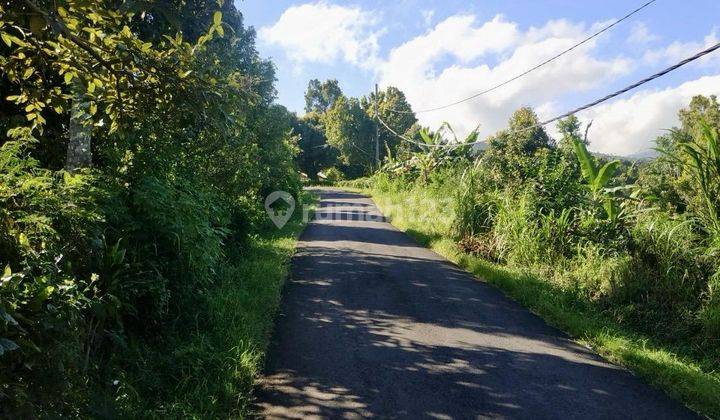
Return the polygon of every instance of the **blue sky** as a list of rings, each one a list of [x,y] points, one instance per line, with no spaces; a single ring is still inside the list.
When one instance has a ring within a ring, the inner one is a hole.
[[[303,94],[309,79],[337,78],[346,95],[359,96],[368,93],[376,82],[382,86],[395,85],[404,91],[415,109],[423,109],[455,101],[506,79],[563,50],[604,25],[638,7],[644,0],[532,1],[443,1],[419,0],[381,1],[276,1],[246,0],[235,2],[249,25],[258,29],[258,49],[263,57],[272,58],[277,68],[278,102],[301,114],[304,103]],[[673,1],[660,0],[590,43],[537,72],[477,100],[439,112],[419,114],[421,123],[433,127],[446,120],[463,133],[479,125],[486,136],[503,127],[512,111],[523,104],[534,107],[541,117],[552,117],[653,73],[720,40],[720,1],[712,0]],[[577,115],[584,121],[594,120],[590,148],[606,153],[631,154],[650,148],[656,136],[676,124],[675,112],[695,94],[720,94],[720,51],[709,57],[645,86],[610,103]]]

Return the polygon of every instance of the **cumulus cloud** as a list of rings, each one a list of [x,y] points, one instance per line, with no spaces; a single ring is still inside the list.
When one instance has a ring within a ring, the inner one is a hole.
[[[659,39],[659,37],[650,31],[646,24],[639,22],[634,25],[631,30],[630,35],[628,38],[628,42],[632,44],[642,45],[650,43]]]
[[[643,58],[646,64],[656,65],[657,64],[668,64],[680,61],[702,50],[720,42],[716,28],[701,41],[682,42],[676,41],[662,48],[650,50],[645,53]],[[716,54],[710,54],[695,62],[701,66],[720,66],[720,57]]]
[[[345,7],[322,2],[310,3],[288,8],[274,25],[261,28],[258,33],[261,42],[281,47],[290,59],[298,65],[305,63],[324,63],[328,64],[340,59],[348,63],[366,68],[372,68],[377,61],[378,49],[378,41],[381,31],[376,29],[378,21],[375,15],[358,7]]]
[[[564,20],[554,20],[540,27],[532,27],[525,31],[518,30],[518,25],[499,16],[482,23],[477,22],[474,16],[461,15],[448,18],[426,33],[399,46],[391,51],[387,60],[381,64],[379,74],[382,84],[396,86],[405,92],[410,102],[416,110],[430,108],[468,96],[499,83],[529,68],[576,43],[594,29]],[[592,56],[598,40],[596,39],[548,65],[487,95],[448,109],[417,115],[423,125],[436,126],[443,121],[450,121],[460,133],[466,133],[481,123],[481,135],[488,135],[504,127],[512,112],[523,105],[535,106],[541,115],[559,109],[555,102],[559,96],[596,87],[632,70],[632,61],[619,57],[602,60]],[[449,56],[453,64],[440,69],[435,68]]]
[[[666,130],[679,125],[677,114],[678,110],[688,105],[692,97],[699,94],[708,95],[720,95],[720,75],[702,77],[696,80],[684,83],[679,86],[662,90],[646,90],[640,91],[627,98],[598,106],[579,115],[582,122],[594,121],[589,135],[590,149],[604,153],[626,155],[648,150],[655,146],[654,140]]]
[[[298,67],[306,63],[334,63],[341,61],[363,69],[374,70],[382,86],[395,86],[403,90],[415,110],[432,108],[464,98],[502,82],[570,47],[609,22],[598,22],[588,25],[563,19],[551,20],[540,26],[523,29],[516,23],[501,15],[482,22],[470,14],[453,15],[433,25],[434,13],[428,10],[419,10],[428,28],[425,32],[393,48],[382,59],[379,54],[378,38],[383,34],[378,15],[357,6],[347,7],[322,1],[289,7],[274,25],[261,28],[258,34],[261,42],[280,47]],[[483,138],[505,127],[512,112],[522,106],[532,106],[543,120],[567,110],[567,103],[577,103],[571,96],[583,92],[604,92],[603,86],[646,66],[661,66],[678,61],[718,41],[718,31],[714,30],[703,39],[695,42],[674,42],[661,48],[652,48],[633,60],[620,55],[608,57],[597,47],[612,35],[598,37],[551,63],[497,90],[468,102],[441,111],[417,114],[422,125],[436,127],[445,121],[451,122],[460,135],[480,125]],[[702,78],[663,90],[644,90],[581,113],[579,117],[584,121],[595,120],[591,133],[592,149],[600,152],[626,155],[649,149],[659,134],[677,124],[677,112],[696,94],[720,94],[720,74]],[[645,24],[639,23],[632,27],[626,43],[644,48],[659,39]],[[714,54],[703,59],[695,66],[720,66],[720,55]],[[548,127],[552,135],[556,127]]]

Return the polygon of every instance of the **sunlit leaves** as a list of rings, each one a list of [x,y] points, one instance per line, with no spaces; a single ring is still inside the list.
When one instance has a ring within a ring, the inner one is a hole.
[[[0,36],[5,44],[9,47],[13,46],[12,45],[12,40],[8,34],[4,32],[0,32]]]
[[[1,41],[11,49],[0,70],[11,82],[20,88],[22,94],[14,96],[36,98],[45,104],[54,104],[49,108],[54,112],[66,112],[67,108],[62,106],[80,86],[97,107],[105,109],[108,104],[122,104],[122,113],[114,112],[108,115],[112,121],[107,130],[114,131],[119,129],[136,114],[147,112],[148,108],[159,109],[169,105],[181,91],[199,95],[206,87],[218,84],[212,77],[203,81],[203,74],[194,71],[199,55],[214,37],[223,35],[221,11],[213,13],[208,32],[200,36],[195,44],[185,41],[179,32],[174,36],[167,36],[155,43],[144,40],[132,30],[133,12],[106,9],[103,2],[73,2],[56,7],[48,7],[44,13],[51,22],[35,13],[30,20],[25,20],[26,9],[19,4],[12,7],[3,16],[0,32]],[[27,121],[31,123],[31,128],[41,131],[46,121],[39,109],[25,109]],[[57,76],[65,87],[55,90]],[[97,121],[87,121],[99,128],[105,126]],[[30,26],[29,30],[15,23],[24,22]],[[51,6],[49,2],[38,2],[40,7]],[[203,107],[196,107],[200,113]]]

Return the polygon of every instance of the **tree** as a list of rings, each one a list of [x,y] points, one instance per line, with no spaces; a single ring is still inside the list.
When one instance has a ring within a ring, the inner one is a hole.
[[[704,124],[717,130],[720,126],[720,106],[715,95],[708,97],[700,95],[693,97],[687,108],[681,109],[678,113],[681,127],[676,127],[656,139],[657,150],[661,152],[660,156],[641,167],[638,183],[642,188],[646,199],[674,213],[683,213],[689,210],[702,208],[705,204],[701,199],[702,191],[698,189],[695,181],[687,169],[692,163],[688,154],[684,152],[685,145],[701,148],[705,147],[705,141]]]
[[[10,417],[89,417],[93,411],[86,407],[110,376],[135,370],[131,360],[120,366],[122,343],[139,343],[131,348],[145,348],[144,338],[176,331],[203,312],[203,295],[216,285],[217,275],[231,253],[242,250],[242,240],[262,222],[264,193],[280,189],[294,193],[299,190],[290,112],[274,104],[274,65],[258,56],[254,31],[243,26],[242,17],[231,1],[213,0],[114,1],[96,0],[14,0],[0,3],[0,258],[3,272],[0,290],[0,374],[0,413]],[[142,386],[135,395],[139,399],[157,397]],[[64,171],[66,155],[69,169],[87,166],[92,156],[92,167],[68,173]],[[118,407],[107,407],[107,413],[119,413]]]
[[[574,153],[574,144],[579,141],[583,143],[586,147],[588,144],[587,139],[583,137],[580,131],[581,129],[581,124],[575,114],[559,121],[557,125],[558,130],[562,136],[558,144],[559,149],[563,151],[566,155],[570,155]]]
[[[309,82],[307,90],[305,94],[305,111],[308,113],[312,112],[321,113],[321,114],[327,112],[337,100],[343,96],[342,90],[340,88],[337,80],[327,80],[321,83],[318,79],[314,79]]]
[[[535,159],[536,154],[544,150],[549,150],[552,146],[550,139],[543,127],[539,127],[539,119],[532,109],[523,107],[513,113],[509,121],[509,128],[498,133],[489,139],[489,147],[483,158],[486,163],[491,170],[490,172],[494,181],[500,185],[508,183],[520,183],[525,181],[538,169],[537,165],[542,159]]]
[[[700,95],[693,97],[689,105],[686,109],[682,109],[677,113],[681,123],[681,128],[684,133],[696,138],[701,137],[705,131],[703,127],[704,124],[716,127],[720,127],[720,105],[715,94],[708,97]]]
[[[336,148],[340,154],[339,158],[344,174],[350,178],[360,176],[368,173],[374,164],[374,124],[362,107],[359,100],[352,98],[341,97],[335,103],[325,114],[323,120],[328,144]]]
[[[378,114],[383,121],[397,132],[404,135],[408,134],[412,127],[417,123],[417,119],[403,92],[397,88],[391,86],[383,91],[379,92],[377,97],[378,105]],[[396,154],[402,143],[401,139],[391,132],[381,123],[379,129],[380,159],[382,160],[386,157],[388,149],[392,154]],[[364,110],[371,119],[375,119],[375,112],[374,107],[376,98],[374,92],[361,98],[361,103]]]
[[[311,179],[316,180],[318,172],[335,164],[338,154],[336,149],[328,144],[324,132],[324,128],[322,124],[322,117],[316,113],[310,113],[301,118],[295,118],[293,124],[293,133],[299,136],[298,145],[300,149],[297,159],[298,165],[303,172]]]

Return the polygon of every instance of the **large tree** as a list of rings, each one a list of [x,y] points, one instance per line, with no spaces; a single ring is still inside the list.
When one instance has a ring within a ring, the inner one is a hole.
[[[0,318],[18,320],[0,323],[0,350],[12,342],[13,350],[0,358],[0,416],[19,417],[91,417],[85,406],[108,379],[138,369],[113,364],[121,343],[135,343],[185,324],[202,310],[201,300],[215,282],[226,251],[235,249],[236,242],[260,222],[263,194],[278,189],[298,191],[288,111],[274,105],[273,65],[259,57],[254,45],[254,30],[245,28],[233,2],[212,0],[17,0],[0,2],[0,258],[4,272],[0,296]],[[78,145],[71,150],[71,168],[93,164],[71,175],[63,171],[68,143]],[[141,385],[133,399],[155,399],[157,395]],[[70,119],[74,103],[84,111],[82,118]],[[161,365],[142,368],[163,370]],[[13,281],[4,282],[9,271]]]
[[[523,182],[536,170],[537,154],[552,147],[552,142],[543,127],[539,126],[539,119],[532,109],[524,107],[514,112],[509,121],[508,129],[500,131],[489,139],[489,147],[485,154],[483,159],[491,170],[490,174],[498,184],[514,183]]]
[[[359,100],[352,98],[341,97],[335,103],[325,114],[323,120],[328,143],[339,151],[341,167],[347,177],[356,177],[369,173],[374,163],[374,124],[362,107]]]
[[[342,90],[340,88],[337,80],[327,80],[321,83],[318,79],[314,79],[309,82],[305,95],[305,111],[308,113],[312,112],[323,113],[327,112],[339,98],[343,96]]]
[[[417,123],[417,119],[403,92],[397,88],[391,86],[384,90],[377,93],[377,98],[374,92],[362,98],[361,101],[363,108],[370,118],[375,119],[375,102],[377,99],[378,112],[380,118],[395,131],[400,134],[412,136],[411,129],[413,125]],[[379,124],[380,160],[384,159],[388,150],[394,154],[401,148],[401,139],[397,136],[389,131],[383,124]]]
[[[316,113],[309,113],[301,118],[295,118],[293,125],[293,133],[299,137],[298,144],[300,152],[297,158],[298,165],[303,172],[311,179],[316,180],[318,172],[335,164],[337,159],[337,149],[329,145],[325,136],[321,115]]]

